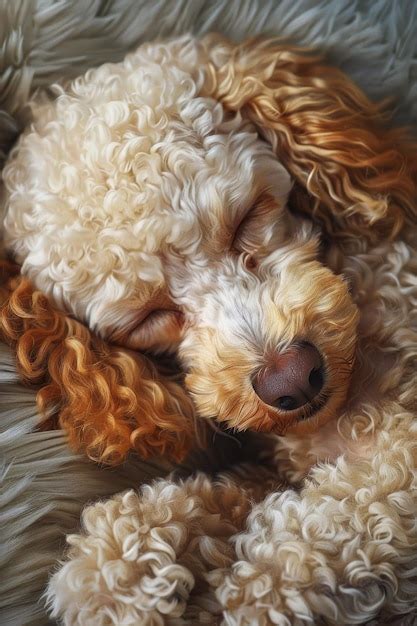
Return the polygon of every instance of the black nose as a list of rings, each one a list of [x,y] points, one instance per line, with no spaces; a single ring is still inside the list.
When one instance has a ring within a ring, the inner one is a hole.
[[[322,359],[317,349],[311,344],[305,343],[303,344],[295,344],[282,354],[277,354],[271,365],[262,370],[255,378],[253,385],[255,391],[262,401],[283,411],[292,411],[312,402],[322,389],[324,384],[324,371]]]

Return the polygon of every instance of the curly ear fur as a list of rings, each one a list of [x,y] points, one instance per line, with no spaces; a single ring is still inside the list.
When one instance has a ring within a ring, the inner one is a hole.
[[[85,326],[54,308],[42,293],[33,289],[29,281],[18,275],[18,267],[3,262],[0,273],[3,284],[0,293],[0,338],[14,348],[20,373],[25,382],[41,386],[38,395],[38,405],[48,427],[59,425],[67,431],[70,445],[77,450],[84,450],[91,459],[111,464],[122,463],[130,449],[135,449],[141,456],[164,455],[177,460],[182,460],[192,443],[193,423],[192,403],[179,384],[168,378],[162,378],[150,361],[143,356],[108,345],[89,331]]]
[[[263,136],[271,143],[279,158],[295,179],[296,185],[294,197],[299,209],[317,216],[331,234],[358,234],[370,240],[394,237],[401,229],[405,221],[416,218],[417,170],[415,153],[417,146],[408,139],[406,129],[384,129],[388,116],[384,113],[385,105],[372,103],[341,71],[321,64],[320,57],[309,55],[307,50],[284,47],[273,41],[249,41],[237,46],[210,36],[205,40],[212,60],[207,85],[208,95],[220,100],[228,110],[240,111],[254,122]]]

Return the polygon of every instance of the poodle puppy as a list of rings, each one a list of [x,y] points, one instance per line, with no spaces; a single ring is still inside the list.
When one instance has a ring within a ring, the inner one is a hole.
[[[274,445],[268,478],[258,466],[249,479],[238,472],[215,483],[201,477],[158,482],[138,494],[131,492],[86,510],[84,533],[71,539],[70,559],[51,581],[52,609],[68,624],[172,624],[283,625],[364,623],[382,612],[387,621],[417,610],[417,431],[416,412],[417,311],[416,148],[405,130],[387,128],[384,108],[372,103],[342,74],[306,52],[271,41],[250,41],[237,45],[211,35],[199,41],[191,37],[142,46],[121,64],[103,66],[68,85],[54,87],[55,99],[33,100],[33,123],[13,151],[5,173],[5,245],[22,267],[23,278],[7,270],[1,319],[3,337],[14,345],[23,377],[42,386],[39,396],[45,414],[57,413],[71,440],[93,457],[112,463],[122,460],[129,449],[182,456],[193,443],[194,411],[208,422],[214,418],[236,429],[266,431]],[[185,381],[176,380],[162,363],[162,355],[177,356]]]
[[[372,103],[338,70],[321,65],[319,58],[273,41],[251,41],[237,45],[213,35],[198,41],[189,35],[169,42],[143,45],[122,62],[93,69],[67,85],[56,85],[31,101],[33,121],[13,150],[3,174],[4,246],[21,268],[21,277],[7,271],[1,315],[1,337],[15,347],[20,372],[27,381],[40,384],[39,403],[44,415],[58,415],[59,424],[67,430],[71,444],[99,461],[118,463],[133,447],[141,454],[166,454],[180,460],[194,443],[194,415],[221,422],[234,429],[304,435],[333,420],[359,397],[380,396],[363,377],[363,350],[357,348],[358,324],[368,328],[379,351],[388,331],[375,337],[380,315],[397,302],[380,303],[378,273],[389,264],[413,262],[410,226],[415,220],[416,168],[413,147],[404,131],[384,128],[384,109]],[[389,383],[402,384],[396,347],[379,366],[391,368]],[[162,363],[176,356],[185,379],[178,380]],[[400,326],[404,334],[408,309],[402,297]],[[367,378],[378,360],[367,353]]]

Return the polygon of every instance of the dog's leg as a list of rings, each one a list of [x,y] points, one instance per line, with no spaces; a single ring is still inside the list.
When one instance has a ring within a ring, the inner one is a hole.
[[[60,616],[66,626],[84,623],[95,624],[104,623],[105,615],[113,624],[126,623],[146,625],[163,624],[171,625],[205,623],[213,626],[221,621],[221,609],[207,580],[207,573],[214,568],[227,568],[236,559],[230,537],[242,529],[253,499],[259,500],[271,484],[271,478],[256,468],[257,484],[243,469],[238,477],[226,476],[214,483],[202,475],[177,483],[172,480],[161,480],[143,488],[140,493],[130,491],[89,507],[83,513],[83,533],[68,537],[70,549],[67,560],[53,576],[49,584],[48,599],[54,617]]]
[[[366,623],[381,611],[388,616],[411,613],[417,606],[416,554],[417,550],[416,496],[417,426],[412,415],[393,403],[382,416],[374,416],[383,427],[374,435],[373,444],[362,458],[356,455],[350,459],[342,455],[335,464],[325,464],[313,470],[300,493],[289,491],[269,495],[249,515],[246,531],[235,537],[236,561],[229,569],[211,573],[211,584],[218,585],[217,597],[227,613],[227,624],[249,625],[253,616],[261,623],[302,625],[323,622],[340,626],[355,623]]]

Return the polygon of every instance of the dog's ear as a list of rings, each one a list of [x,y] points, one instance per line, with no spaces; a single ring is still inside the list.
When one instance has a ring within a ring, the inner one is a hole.
[[[95,336],[83,325],[54,308],[45,295],[33,289],[30,282],[18,275],[15,268],[2,264],[3,284],[0,293],[0,338],[14,348],[20,374],[26,382],[39,386],[38,402],[46,427],[52,427],[51,419],[68,433],[70,446],[85,451],[90,458],[104,463],[115,464],[123,461],[132,448],[143,457],[162,455],[177,461],[183,459],[192,443],[194,426],[192,403],[179,383],[169,378],[163,378],[150,361],[141,355],[112,346]]]
[[[372,239],[392,237],[401,229],[406,220],[416,220],[416,183],[417,179],[416,148],[404,129],[388,130],[384,125],[387,120],[383,106],[374,104],[340,71],[322,64],[319,58],[299,49],[285,47],[270,41],[249,41],[237,46],[210,36],[206,40],[207,54],[211,59],[205,89],[207,94],[222,102],[226,109],[239,112],[254,122],[260,134],[270,142],[279,159],[292,175],[296,184],[293,199],[302,211],[315,215],[332,234],[355,234]]]

